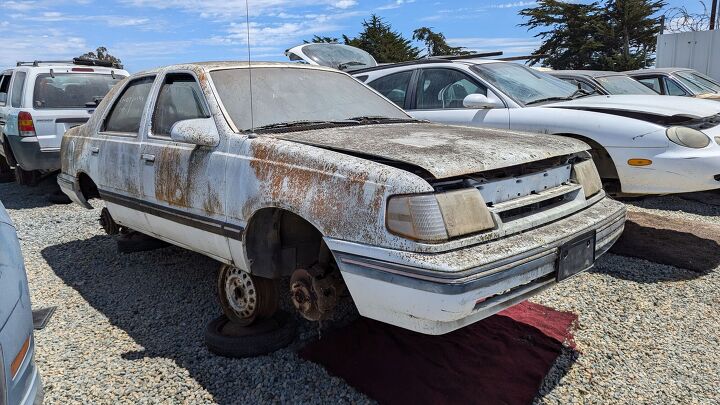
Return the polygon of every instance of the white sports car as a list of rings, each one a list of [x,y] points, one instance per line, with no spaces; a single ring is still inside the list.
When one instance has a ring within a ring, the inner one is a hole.
[[[405,109],[413,117],[442,123],[524,130],[567,136],[583,140],[592,146],[594,159],[607,188],[617,193],[630,194],[663,194],[699,191],[720,188],[720,103],[711,101],[679,97],[646,95],[608,96],[589,96],[585,91],[559,79],[519,64],[495,60],[430,58],[417,61],[375,67],[352,71],[354,76]]]

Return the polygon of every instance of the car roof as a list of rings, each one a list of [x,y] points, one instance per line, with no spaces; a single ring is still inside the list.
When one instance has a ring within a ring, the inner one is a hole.
[[[666,68],[662,68],[642,69],[635,70],[623,72],[623,73],[631,75],[632,74],[645,74],[660,73],[671,74],[680,71],[689,71],[694,69],[689,68],[675,67],[670,67]]]
[[[379,64],[378,66],[352,71],[353,76],[364,73],[400,67],[422,65],[430,64],[434,65],[436,64],[443,65],[464,65],[468,66],[493,63],[513,63],[511,62],[496,59],[480,58],[476,58],[455,60],[443,58],[432,58],[428,58],[395,63]]]
[[[604,77],[611,76],[626,76],[626,74],[622,72],[607,71],[593,70],[562,70],[558,71],[550,71],[546,73],[556,76],[564,76],[562,75],[571,76],[584,76],[592,78]]]
[[[144,74],[153,74],[175,70],[193,70],[200,69],[208,71],[227,69],[257,68],[278,67],[319,70],[344,73],[336,69],[320,66],[301,63],[275,62],[259,61],[204,61],[200,62],[193,62],[180,64],[176,64],[159,67],[139,72],[132,76]]]

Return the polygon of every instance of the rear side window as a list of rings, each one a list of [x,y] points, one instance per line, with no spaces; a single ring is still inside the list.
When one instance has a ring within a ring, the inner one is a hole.
[[[15,75],[15,80],[13,81],[11,95],[12,98],[11,103],[12,107],[21,107],[22,97],[23,90],[26,76],[26,72],[17,72]]]
[[[637,80],[644,85],[649,88],[660,94],[661,94],[661,92],[660,81],[658,77],[646,77],[642,78],[638,78]]]
[[[0,77],[0,106],[4,106],[6,104],[7,100],[7,95],[11,78],[11,74],[6,74],[1,76]]]
[[[114,85],[124,78],[116,75],[114,79],[111,74],[97,74],[66,73],[62,74],[39,74],[35,81],[33,99],[33,106],[37,109],[68,109],[91,108],[96,106]]]
[[[170,130],[175,123],[183,120],[209,117],[205,105],[204,99],[199,85],[193,76],[189,74],[170,74],[167,75],[159,93],[155,109],[153,114],[152,129],[152,134],[158,136],[170,136]]]
[[[386,76],[373,81],[368,84],[371,87],[376,90],[391,101],[401,107],[404,107],[407,92],[413,71],[405,71]]]
[[[113,106],[105,122],[103,130],[109,132],[116,132],[132,134],[138,134],[144,108],[155,77],[144,77],[130,82]]]

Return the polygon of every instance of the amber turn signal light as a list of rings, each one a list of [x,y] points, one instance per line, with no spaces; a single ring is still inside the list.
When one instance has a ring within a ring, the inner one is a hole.
[[[648,166],[652,164],[652,160],[646,159],[629,159],[627,163],[631,166]]]
[[[10,367],[11,374],[11,378],[14,379],[18,372],[26,357],[30,344],[30,336],[28,336],[20,350],[15,357],[11,364],[11,369]]]

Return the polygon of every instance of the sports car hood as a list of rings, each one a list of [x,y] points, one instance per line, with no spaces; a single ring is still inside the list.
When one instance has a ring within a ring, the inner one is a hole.
[[[596,96],[584,97],[573,100],[547,104],[542,107],[576,109],[607,113],[620,112],[628,112],[668,117],[677,116],[682,116],[696,118],[704,118],[720,113],[720,104],[715,101],[697,99],[689,97],[642,95],[609,95],[605,96]]]
[[[370,156],[410,164],[423,169],[439,179],[492,170],[574,153],[590,149],[585,143],[570,138],[513,131],[422,123],[405,123],[401,124],[367,125],[343,127],[266,135],[275,138],[302,143],[353,154]]]

